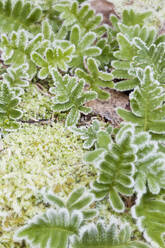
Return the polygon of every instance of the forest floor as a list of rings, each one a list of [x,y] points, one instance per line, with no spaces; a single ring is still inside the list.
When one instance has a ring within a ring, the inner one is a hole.
[[[55,191],[62,194],[68,195],[72,189],[80,184],[83,186],[89,187],[90,182],[97,172],[92,168],[83,164],[83,153],[82,142],[68,131],[65,130],[64,125],[65,114],[61,114],[56,116],[52,116],[50,106],[50,96],[46,87],[39,83],[33,84],[27,89],[20,106],[24,111],[24,116],[21,121],[22,127],[17,134],[8,134],[0,146],[1,158],[1,164],[0,175],[6,175],[13,167],[12,183],[9,187],[9,178],[6,176],[6,180],[2,188],[1,196],[4,202],[4,211],[0,216],[0,230],[0,248],[21,247],[17,244],[13,245],[12,236],[16,227],[39,212],[44,212],[45,207],[41,201],[41,192],[38,190],[38,198],[36,201],[33,196],[33,190],[42,189],[46,184]],[[91,0],[91,5],[97,12],[103,14],[105,23],[109,23],[109,14],[114,14],[120,17],[122,10],[126,7],[143,11],[150,9],[153,11],[152,22],[150,25],[154,25],[161,33],[165,32],[165,10],[164,1],[157,1],[141,0],[137,1],[131,0],[117,0],[113,1],[99,0]],[[87,104],[93,108],[92,114],[85,116],[81,115],[80,125],[91,123],[91,118],[96,117],[105,123],[109,122],[114,127],[119,126],[121,120],[115,111],[117,107],[122,107],[129,110],[129,101],[128,92],[124,93],[111,90],[111,98],[107,101],[94,100]],[[109,220],[109,206],[104,201],[100,206],[99,202],[97,208],[100,209],[100,216],[105,217]],[[139,234],[133,222],[128,215],[124,215],[120,214],[120,219],[118,222],[128,220],[132,226],[137,236]],[[19,203],[14,200],[15,193],[24,196],[26,189],[26,196]],[[58,175],[55,175],[50,166],[45,169],[47,164],[49,165],[53,163],[58,171]],[[34,188],[29,188],[27,193],[26,185],[30,182]],[[17,172],[14,170],[17,166],[21,169]],[[29,177],[24,176],[24,172],[28,173]],[[6,188],[10,194],[6,196]],[[6,219],[6,213],[9,213],[8,217]],[[77,168],[77,163],[80,166]],[[117,219],[119,214],[116,214]],[[48,137],[50,138],[48,143]]]

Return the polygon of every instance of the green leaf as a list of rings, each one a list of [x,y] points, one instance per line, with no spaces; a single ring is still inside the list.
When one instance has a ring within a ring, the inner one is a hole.
[[[35,7],[28,16],[26,20],[26,22],[29,26],[29,24],[37,22],[40,18],[41,17],[41,13],[42,13],[40,8],[36,7]]]
[[[109,93],[102,90],[98,87],[106,87],[113,88],[114,85],[112,81],[113,77],[112,74],[99,71],[98,66],[96,62],[97,61],[92,58],[88,58],[87,63],[89,74],[88,74],[84,71],[80,69],[78,69],[76,70],[76,74],[79,78],[83,78],[87,84],[89,84],[91,89],[97,92],[98,96],[99,99],[104,100],[105,100],[109,98]]]
[[[101,54],[95,57],[100,63],[100,67],[103,68],[104,68],[105,65],[109,65],[112,60],[113,58],[114,60],[113,53],[113,45],[111,48],[111,41],[109,39],[109,35],[107,25],[105,30],[107,35],[106,39],[105,37],[104,39],[102,36],[99,38],[97,40],[96,46],[100,48],[101,50]]]
[[[134,192],[132,191],[134,184],[134,166],[133,162],[135,161],[135,149],[133,143],[132,137],[134,132],[132,127],[125,128],[124,126],[116,136],[116,143],[112,144],[110,150],[105,153],[103,159],[102,158],[97,162],[98,166],[99,175],[98,180],[94,182],[92,186],[93,190],[92,191],[98,199],[103,198],[108,194],[109,196],[110,204],[113,209],[118,212],[123,212],[125,208],[120,196],[119,193],[125,195],[130,195]]]
[[[85,4],[79,7],[77,1],[72,1],[74,2],[69,1],[68,3],[64,2],[65,3],[59,3],[55,4],[55,10],[59,12],[60,14],[60,18],[65,21],[63,22],[65,26],[69,27],[75,25],[73,24],[78,24],[82,32],[85,33],[89,31],[90,30],[92,31],[96,29],[101,23],[102,19],[102,15],[98,14],[95,13],[93,9],[92,10],[88,4]]]
[[[136,54],[137,49],[135,48],[134,44],[129,41],[123,34],[119,33],[117,36],[117,38],[119,45],[120,51],[114,53],[114,56],[119,59],[122,59],[128,61],[132,60],[132,59]]]
[[[152,13],[151,11],[140,13],[135,13],[133,9],[127,10],[125,9],[123,12],[122,16],[122,20],[125,25],[129,26],[133,26],[137,24],[142,25],[140,26],[144,25],[144,23],[145,19],[149,17]]]
[[[95,143],[97,147],[102,148],[108,149],[109,144],[111,143],[111,139],[109,133],[106,131],[101,130],[100,124],[99,121],[95,120],[94,120],[91,125],[87,128],[88,127],[81,127],[79,128],[73,127],[71,130],[78,135],[80,135],[81,139],[85,140],[84,144],[83,142],[83,147],[86,149],[90,149]]]
[[[35,24],[39,21],[42,13],[42,11],[40,7],[35,7],[34,3],[29,2],[25,2],[22,0],[15,0],[17,1],[8,0],[6,1],[0,0],[0,9],[1,7],[0,16],[0,23],[1,23],[0,27],[1,33],[9,33],[14,30],[16,31],[22,28],[24,28],[29,31],[34,31],[32,27],[34,23]]]
[[[17,69],[15,68],[21,68],[25,64],[27,68],[26,72],[28,75],[29,79],[32,79],[36,73],[37,69],[31,58],[31,51],[35,52],[40,47],[42,39],[42,35],[40,34],[37,35],[33,38],[30,37],[28,32],[25,31],[25,30],[21,30],[17,32],[17,33],[13,31],[9,36],[7,36],[3,33],[1,37],[0,47],[2,51],[2,59],[6,65],[12,65],[12,66],[16,71]]]
[[[132,78],[134,79],[124,80],[123,80],[115,84],[115,89],[121,91],[125,91],[130,90],[134,88],[139,85],[139,80],[136,78]],[[113,72],[113,74],[115,78],[115,74]]]
[[[52,43],[55,39],[55,36],[53,30],[52,32],[52,28],[48,20],[44,20],[42,23],[42,33],[44,37],[45,40],[50,40]]]
[[[55,193],[49,192],[50,193],[46,194],[46,200],[51,204],[58,206],[60,208],[64,208],[65,206],[65,204],[63,200],[59,197],[54,194]]]
[[[66,125],[67,127],[74,126],[78,121],[80,117],[80,115],[79,111],[76,107],[74,108],[73,106],[69,113],[66,120]]]
[[[159,134],[165,133],[165,124],[164,120],[165,116],[165,109],[164,102],[165,96],[164,89],[160,86],[158,81],[155,80],[153,76],[153,72],[151,67],[147,66],[144,70],[141,69],[137,70],[137,75],[140,82],[140,85],[134,89],[136,90],[130,94],[130,100],[131,110],[132,112],[121,109],[118,109],[118,114],[126,121],[132,122],[133,123],[140,127],[143,131],[147,131]]]
[[[88,128],[85,127],[77,128],[76,127],[72,128],[72,131],[76,133],[77,135],[81,135],[81,139],[85,140],[84,144],[83,145],[84,148],[87,149],[91,148],[95,143],[97,140],[97,134],[100,129],[100,125],[98,121],[96,120],[95,119],[92,123],[92,125]]]
[[[118,24],[117,34],[117,38],[119,49],[113,53],[117,60],[112,60],[112,65],[115,69],[113,72],[114,77],[120,79],[126,79],[116,83],[115,88],[122,91],[132,89],[139,85],[139,80],[137,79],[136,70],[139,67],[143,68],[147,65],[154,64],[156,71],[160,70],[157,74],[163,74],[163,71],[161,70],[162,62],[159,58],[155,64],[151,61],[157,58],[157,56],[153,56],[152,51],[153,50],[151,47],[151,51],[149,54],[150,46],[156,46],[152,44],[154,43],[156,38],[156,33],[154,29],[149,30],[146,26],[140,27],[139,25],[135,25],[128,26],[122,23]],[[158,69],[157,63],[161,63],[160,69]],[[149,63],[146,65],[146,61]],[[160,75],[159,78],[160,80]]]
[[[66,71],[68,68],[68,64],[70,61],[74,50],[74,46],[71,45],[65,49],[63,49],[59,47],[51,48],[47,48],[46,52],[44,57],[39,54],[40,53],[34,52],[33,52],[31,56],[33,61],[37,66],[41,67],[41,69],[38,75],[39,77],[40,75],[41,79],[48,77],[48,76],[51,72],[53,68],[57,69],[57,68],[63,71]]]
[[[131,112],[121,108],[118,108],[117,110],[117,114],[124,120],[128,122],[130,122],[134,124],[141,125],[143,125],[143,121],[140,117],[136,116],[132,113]]]
[[[5,83],[9,84],[10,87],[14,89],[23,88],[28,86],[29,84],[27,70],[28,70],[28,66],[26,64],[15,68],[10,67],[7,69],[7,73],[3,74],[3,79]]]
[[[134,41],[135,44],[138,49],[139,49],[137,55],[134,57],[132,65],[134,68],[141,67],[139,68],[144,68],[148,66],[149,65],[151,66],[153,70],[154,78],[160,82],[162,84],[164,84],[165,68],[164,60],[165,56],[165,44],[163,43],[158,44],[157,47],[154,43],[150,46],[146,46],[146,45],[141,39],[137,38],[135,38]]]
[[[114,209],[118,211],[116,212],[123,212],[125,208],[124,204],[120,197],[118,193],[115,189],[116,188],[112,188],[109,192],[109,197],[110,205],[114,207],[112,208],[116,208]]]
[[[75,248],[113,248],[149,248],[149,246],[143,242],[139,241],[131,241],[131,231],[128,225],[126,225],[119,230],[116,224],[112,224],[106,227],[105,227],[104,223],[100,222],[97,222],[97,224],[91,224],[86,227],[83,231],[80,237],[74,236],[74,238],[72,242],[72,247]]]
[[[97,210],[93,209],[89,209],[91,210],[84,210],[82,211],[84,219],[86,220],[90,219],[95,218],[98,214]]]
[[[74,43],[77,48],[78,45],[79,40],[80,42],[80,29],[78,25],[75,25],[72,29],[70,36],[70,40],[73,45]]]
[[[105,150],[109,150],[109,147],[112,142],[111,136],[110,135],[108,131],[107,130],[105,131],[101,130],[103,131],[99,131],[97,135],[97,147],[100,148],[104,148]],[[109,128],[111,127],[110,125]]]
[[[45,79],[49,73],[47,66],[46,68],[43,68],[39,71],[38,76],[40,79]]]
[[[16,109],[12,109],[14,110],[10,111],[9,117],[12,119],[19,119],[22,115],[22,111]]]
[[[73,57],[70,63],[70,66],[74,68],[84,68],[84,58],[90,56],[96,56],[100,55],[101,51],[101,49],[95,46],[94,43],[96,39],[96,34],[93,32],[88,32],[84,35],[81,34],[80,26],[76,25],[72,28],[70,36],[70,40],[75,46],[75,51],[73,55]]]
[[[52,248],[67,248],[68,246],[68,241],[69,237],[77,233],[82,220],[82,217],[80,213],[76,212],[76,211],[71,214],[66,210],[68,209],[61,209],[59,210],[49,209],[45,214],[34,217],[31,221],[17,232],[15,238],[19,240],[25,239],[31,246],[32,247],[37,246],[43,248],[47,247]],[[40,235],[37,234],[39,233]]]
[[[48,66],[48,62],[47,64],[46,60],[43,59],[41,55],[35,52],[34,53],[33,52],[31,56],[33,61],[37,66],[42,67],[47,67]]]
[[[138,229],[142,232],[144,232],[144,236],[147,241],[154,247],[160,247],[164,248],[165,246],[164,236],[165,232],[165,211],[164,213],[165,205],[165,201],[157,199],[157,197],[150,194],[146,194],[140,199],[139,200],[136,205],[133,209],[132,213],[133,217],[137,219],[137,221]]]
[[[138,194],[141,195],[149,191],[153,194],[159,194],[161,188],[165,188],[165,184],[164,179],[165,179],[164,160],[165,158],[163,153],[159,152],[158,148],[157,143],[152,141],[150,135],[146,132],[139,132],[135,138],[135,145],[137,142],[137,151],[136,153],[137,159],[135,163],[136,168],[135,179],[135,189]]]
[[[91,109],[84,106],[85,103],[96,98],[96,93],[91,91],[85,92],[83,92],[84,86],[84,82],[85,81],[81,80],[78,82],[76,77],[71,77],[67,75],[63,77],[55,70],[51,70],[51,72],[52,76],[55,81],[55,88],[51,87],[50,92],[55,92],[57,97],[53,98],[54,103],[53,107],[52,107],[54,111],[58,111],[58,112],[70,110],[69,111],[66,121],[66,126],[70,127],[75,125],[78,121],[80,116],[81,111],[82,112],[86,114],[90,112],[92,110]]]
[[[94,199],[93,194],[87,192],[84,187],[80,187],[72,191],[67,200],[65,200],[59,197],[53,193],[51,192],[47,193],[45,197],[47,202],[54,206],[58,209],[65,208],[71,213],[75,211],[75,210],[79,210],[79,213],[80,211],[87,220],[88,217],[88,219],[96,215],[97,213],[97,211],[93,209],[90,209],[89,207],[93,202]]]
[[[7,131],[12,129],[13,126],[14,128],[14,129],[20,125],[13,121],[20,118],[21,118],[22,114],[22,111],[21,111],[15,107],[19,104],[20,100],[20,98],[15,96],[15,92],[5,83],[4,82],[1,86],[0,93],[0,111],[1,117],[0,126],[2,130],[6,130]]]
[[[80,210],[83,209],[91,204],[93,200],[93,195],[91,194],[83,194],[83,197],[81,197],[81,195],[78,190],[74,191],[73,192],[69,198],[67,202],[67,208],[71,211],[76,210],[74,209],[78,210],[76,209]],[[78,189],[81,190],[81,189],[82,188]]]
[[[100,158],[103,154],[105,151],[105,149],[101,148],[99,149],[95,149],[94,151],[90,151],[85,153],[84,158],[85,162],[90,163],[97,162],[95,161],[100,160]]]
[[[55,112],[67,111],[68,110],[71,108],[72,108],[73,104],[70,102],[67,102],[63,103],[55,103],[52,108]]]

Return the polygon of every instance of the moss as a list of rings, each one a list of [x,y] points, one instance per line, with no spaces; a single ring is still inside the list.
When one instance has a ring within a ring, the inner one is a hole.
[[[22,97],[19,108],[23,111],[23,116],[21,120],[26,122],[27,121],[47,120],[54,118],[54,115],[52,109],[51,110],[52,105],[51,94],[50,96],[47,89],[44,89],[44,91],[40,90],[39,89],[36,84],[30,84],[28,88],[26,89],[24,94]],[[57,121],[65,121],[67,114],[68,113],[56,113],[55,116]]]
[[[165,0],[156,0],[158,1],[152,0],[140,0],[136,1],[132,0],[113,0],[113,4],[115,5],[115,10],[120,16],[125,8],[130,8],[134,9],[136,11],[141,11],[139,12],[148,11],[152,11],[152,13],[151,17],[147,19],[147,24],[152,27],[159,28],[163,25],[164,21],[165,14],[164,1]],[[110,2],[112,2],[112,0],[107,0]]]
[[[82,185],[88,188],[91,181],[96,180],[96,171],[94,166],[90,166],[83,163],[83,157],[84,151],[82,147],[82,141],[67,130],[62,123],[53,124],[45,126],[24,124],[19,131],[9,134],[4,137],[1,149],[0,170],[1,183],[0,190],[0,248],[12,248],[29,247],[14,243],[13,238],[13,233],[35,215],[44,212],[49,206],[44,203],[43,196],[44,191],[51,190],[61,196],[66,198],[73,189]],[[104,219],[108,223],[115,220],[119,225],[128,221],[133,228],[135,237],[139,236],[139,233],[129,213],[127,214],[117,214],[112,211],[109,206],[109,203],[106,198],[105,200],[97,202],[91,206],[99,210],[99,218]]]
[[[3,141],[3,151],[1,151],[0,168],[0,176],[1,180],[0,193],[0,247],[21,247],[13,243],[13,234],[18,227],[26,223],[29,219],[35,215],[45,211],[46,207],[42,200],[42,190],[45,189],[52,190],[62,196],[66,197],[71,192],[73,188],[83,185],[88,187],[90,182],[93,178],[94,173],[92,168],[83,164],[82,158],[83,154],[82,144],[80,140],[64,128],[63,124],[59,123],[45,126],[33,125],[30,126],[26,124],[17,132],[6,135]]]
[[[22,96],[22,100],[20,104],[21,109],[23,112],[23,120],[27,120],[31,119],[35,120],[42,119],[50,119],[52,114],[51,105],[51,98],[47,93],[46,91],[42,93],[39,90],[35,84],[30,84],[28,88],[25,90],[25,94]]]

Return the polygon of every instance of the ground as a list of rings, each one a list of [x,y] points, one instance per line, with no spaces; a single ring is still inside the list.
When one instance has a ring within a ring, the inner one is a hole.
[[[65,114],[53,116],[50,107],[50,97],[46,88],[38,82],[37,86],[33,84],[26,90],[21,106],[24,111],[24,116],[21,122],[21,129],[17,132],[6,135],[0,146],[1,157],[0,162],[1,166],[0,171],[1,182],[0,201],[0,248],[7,248],[25,247],[24,245],[14,244],[12,238],[14,231],[21,225],[37,213],[45,211],[48,206],[43,201],[42,196],[42,192],[48,189],[65,197],[71,192],[73,188],[83,185],[88,188],[90,182],[95,176],[95,167],[84,164],[83,157],[84,151],[81,140],[66,129],[64,125]],[[91,5],[99,12],[103,13],[105,22],[109,22],[109,12],[120,16],[123,8],[128,7],[143,11],[152,9],[153,13],[151,25],[163,32],[164,28],[164,18],[165,16],[164,1],[145,0],[133,1],[126,0],[100,1],[92,0]],[[105,122],[109,122],[114,126],[118,126],[121,120],[116,114],[115,109],[120,106],[125,108],[129,108],[129,103],[127,94],[122,93],[111,90],[111,99],[103,104],[101,101],[97,100],[88,104],[93,107],[93,112],[88,121],[94,116]],[[109,218],[117,218],[120,223],[117,213],[113,215],[108,211],[109,205],[104,203],[93,206],[100,210],[100,218],[105,218],[108,223]],[[127,215],[124,217],[121,213],[120,217],[124,223],[126,219],[133,227],[135,231],[137,237],[139,234],[134,225],[133,221],[129,219]],[[80,121],[86,120],[83,115]],[[31,187],[27,187],[30,183]]]

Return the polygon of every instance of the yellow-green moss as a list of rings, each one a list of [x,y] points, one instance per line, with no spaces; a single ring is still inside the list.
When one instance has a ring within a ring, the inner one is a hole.
[[[65,198],[75,187],[84,186],[89,189],[89,183],[96,179],[96,171],[94,167],[95,166],[83,164],[83,159],[84,151],[82,147],[82,142],[74,135],[67,130],[65,128],[62,123],[53,123],[50,125],[44,125],[24,124],[21,129],[16,132],[6,135],[0,147],[0,176],[1,180],[0,191],[0,248],[17,248],[24,247],[28,248],[28,245],[24,246],[14,243],[13,238],[13,234],[20,226],[24,224],[35,215],[44,212],[49,206],[44,204],[42,196],[45,190],[50,190]],[[105,200],[96,202],[93,207],[100,211],[98,217],[105,220],[107,224],[114,220],[120,225],[125,222],[129,222],[133,229],[135,237],[141,236],[138,232],[130,213],[117,214],[113,212],[109,205],[109,202],[106,198]]]
[[[23,115],[22,119],[23,121],[27,121],[32,120],[32,121],[43,120],[45,119],[48,120],[52,118],[53,118],[53,112],[51,108],[52,106],[52,102],[51,97],[46,88],[44,91],[40,90],[39,89],[36,85],[37,84],[30,84],[27,89],[26,89],[24,94],[22,97],[19,108],[23,111]],[[65,121],[67,114],[65,113],[56,113],[56,119],[59,121]]]
[[[28,88],[25,90],[25,94],[22,97],[21,104],[20,102],[20,107],[23,112],[23,120],[27,120],[31,119],[35,120],[42,119],[50,119],[52,114],[51,105],[51,98],[46,91],[43,91],[43,93],[40,91],[39,90],[35,84],[30,84]]]
[[[42,201],[41,188],[49,189],[65,197],[72,191],[72,189],[81,185],[89,186],[90,181],[92,181],[94,173],[92,171],[93,169],[88,165],[84,165],[82,161],[83,151],[81,142],[72,134],[64,128],[63,124],[59,123],[52,126],[48,125],[44,126],[36,125],[25,125],[17,132],[6,135],[3,141],[0,162],[0,176],[1,180],[0,191],[0,247],[20,247],[13,243],[12,238],[14,231],[21,225],[25,224],[29,218],[46,210],[46,207]]]
[[[133,9],[136,11],[141,11],[139,12],[148,11],[152,11],[152,13],[151,17],[147,19],[147,23],[149,26],[153,26],[156,28],[161,28],[162,24],[163,26],[165,15],[165,9],[164,0],[124,0],[108,0],[109,2],[113,2],[113,3],[115,6],[115,11],[120,15],[121,15],[124,9],[132,8]]]

